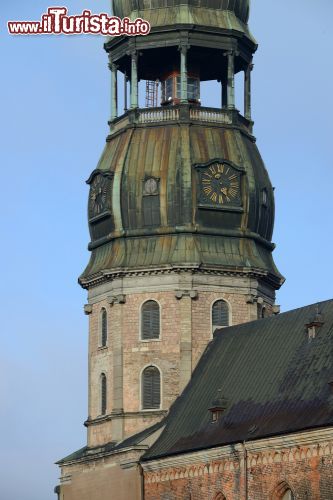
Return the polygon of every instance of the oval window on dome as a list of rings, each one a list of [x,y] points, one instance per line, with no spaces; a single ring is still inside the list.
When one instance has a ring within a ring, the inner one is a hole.
[[[268,193],[266,188],[265,187],[262,191],[262,205],[267,206],[268,202]]]

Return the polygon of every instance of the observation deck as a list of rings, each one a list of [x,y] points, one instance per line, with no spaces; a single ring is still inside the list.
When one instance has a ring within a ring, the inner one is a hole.
[[[236,128],[249,135],[254,139],[252,135],[253,127],[253,122],[244,117],[237,109],[225,109],[186,104],[180,104],[175,106],[163,107],[136,108],[127,111],[122,115],[110,121],[109,120],[110,130],[110,137],[129,127],[152,126],[180,123],[206,124]]]

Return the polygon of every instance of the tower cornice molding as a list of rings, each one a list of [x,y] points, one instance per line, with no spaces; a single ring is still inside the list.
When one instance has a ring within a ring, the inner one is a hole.
[[[85,427],[97,426],[102,424],[108,421],[112,421],[112,420],[121,418],[122,419],[136,419],[139,417],[149,418],[148,417],[154,418],[158,417],[158,418],[166,416],[168,412],[167,410],[151,410],[132,412],[126,412],[122,410],[114,410],[112,413],[98,417],[94,419],[87,419],[84,423]]]
[[[244,277],[258,279],[271,285],[278,290],[283,283],[283,281],[277,277],[261,269],[248,269],[244,268],[240,269],[232,269],[208,267],[197,265],[189,266],[172,266],[165,268],[135,269],[115,269],[107,271],[103,271],[91,277],[78,280],[83,289],[89,289],[114,280],[126,278],[150,276],[161,276],[169,274],[191,273],[192,275],[197,274],[236,277]]]

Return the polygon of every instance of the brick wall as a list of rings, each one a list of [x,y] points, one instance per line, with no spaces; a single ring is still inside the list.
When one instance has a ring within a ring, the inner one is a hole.
[[[145,500],[158,500],[162,499],[175,500],[214,500],[219,492],[223,493],[227,500],[237,500],[245,498],[249,500],[275,500],[282,499],[289,486],[296,500],[333,500],[333,442],[313,442],[317,431],[312,431],[311,444],[295,446],[289,448],[278,445],[274,450],[271,442],[267,441],[267,448],[263,442],[258,452],[248,452],[246,470],[241,445],[236,446],[232,454],[220,459],[202,460],[202,454],[198,453],[197,462],[192,455],[190,461],[185,453],[181,458],[184,465],[171,467],[166,459],[163,467],[163,459],[160,460],[158,470],[153,471],[145,470]],[[210,450],[206,450],[205,456],[209,457]],[[302,435],[298,441],[302,444]],[[288,442],[289,436],[283,439]],[[215,450],[215,457],[219,454]],[[146,469],[150,466],[144,465]],[[293,441],[297,443],[297,438]]]
[[[212,336],[211,312],[213,303],[220,298],[226,300],[230,307],[230,323],[235,324],[251,321],[256,304],[248,304],[248,296],[244,293],[228,293],[220,291],[216,285],[214,291],[201,290],[197,286],[198,297],[185,296],[179,299],[174,291],[127,293],[125,303],[110,305],[104,294],[101,300],[94,303],[90,319],[89,356],[89,417],[95,424],[88,429],[88,440],[89,446],[101,445],[114,439],[118,440],[140,431],[161,419],[164,414],[150,414],[141,410],[141,373],[147,365],[156,365],[161,372],[162,388],[161,393],[162,397],[161,410],[167,410],[190,379],[191,374]],[[145,341],[140,340],[140,319],[141,305],[148,300],[155,300],[160,304],[161,318],[161,335],[159,340]],[[101,405],[100,377],[103,372],[107,377],[107,415],[111,414],[113,410],[123,410],[124,420],[115,434],[111,420],[100,419]],[[100,317],[103,307],[108,311],[108,342],[106,348],[100,348]]]

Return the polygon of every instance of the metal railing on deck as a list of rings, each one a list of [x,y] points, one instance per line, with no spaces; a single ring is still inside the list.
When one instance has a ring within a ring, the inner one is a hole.
[[[202,121],[211,123],[232,124],[232,117],[229,113],[222,109],[221,110],[213,108],[200,108],[190,108],[190,119],[196,121]]]
[[[140,123],[150,123],[170,121],[175,121],[179,119],[179,108],[175,107],[171,107],[169,108],[147,108],[142,110],[138,110],[139,114],[138,121]]]
[[[184,105],[177,106],[148,108],[139,108],[128,111],[127,113],[110,122],[111,132],[112,134],[124,128],[130,124],[156,124],[168,122],[175,122],[179,121],[184,122],[199,122],[215,124],[235,125],[242,128],[251,133],[252,133],[252,123],[242,116],[237,110],[233,110]]]

